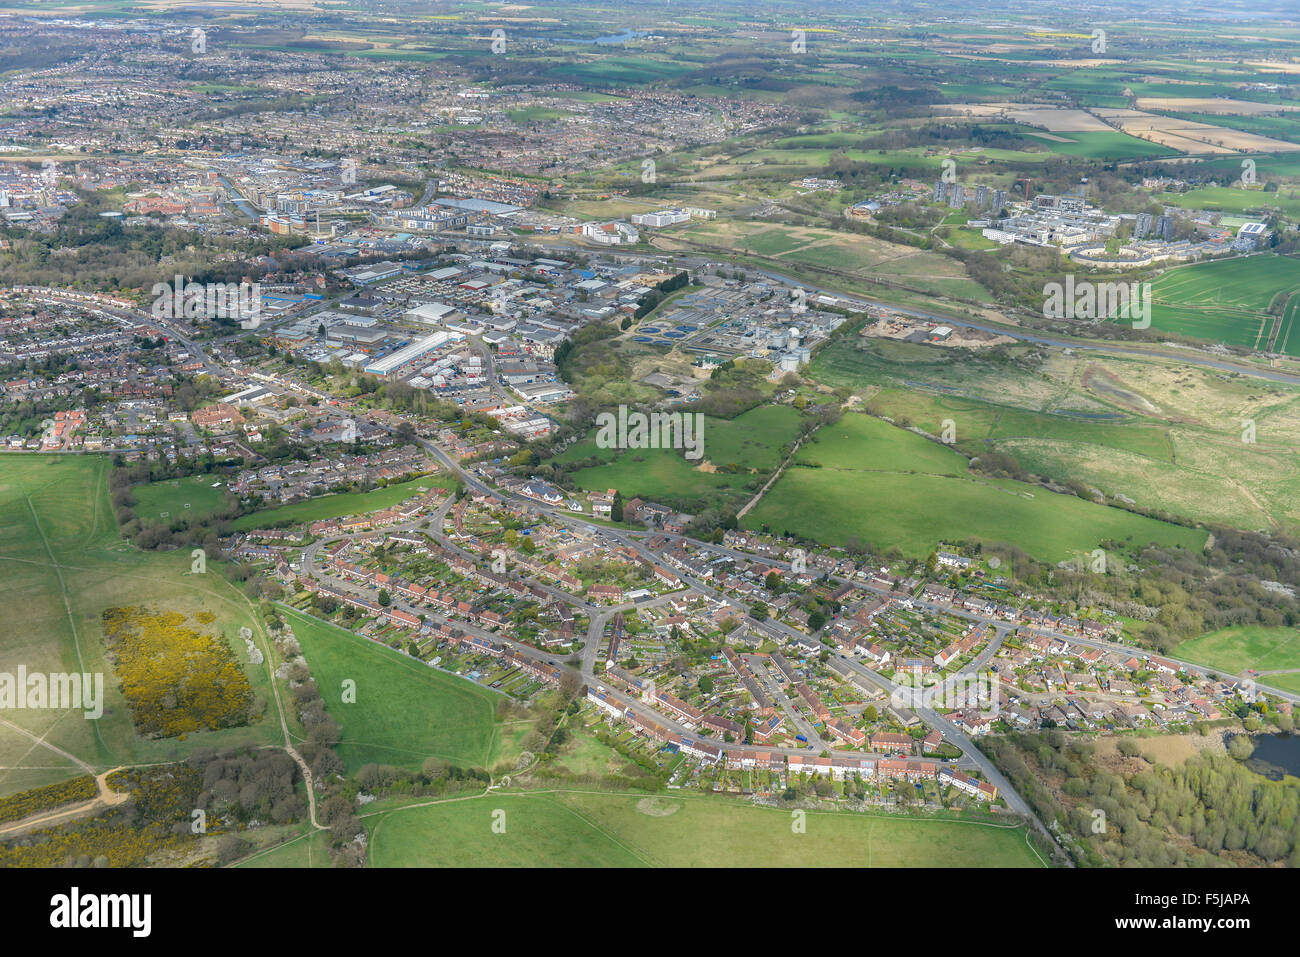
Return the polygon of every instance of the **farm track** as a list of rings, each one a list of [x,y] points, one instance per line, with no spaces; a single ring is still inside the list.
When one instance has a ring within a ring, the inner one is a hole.
[[[765,484],[737,513],[737,520],[743,518],[751,509],[757,505],[762,498],[770,489],[784,472],[797,453],[804,440],[800,437],[788,455]]]
[[[1266,349],[1263,351],[1270,352],[1276,352],[1275,348],[1282,324],[1283,319],[1283,315],[1279,315],[1274,318],[1271,326]]]
[[[96,781],[97,793],[93,799],[67,806],[37,813],[0,827],[0,839],[26,833],[33,829],[85,817],[107,807],[117,806],[128,800],[130,793],[113,791],[107,780],[110,775],[126,768],[119,767],[96,773],[94,768],[75,755],[45,740],[45,736],[39,736],[7,720],[0,719],[0,725],[31,739],[34,743],[33,747],[42,747],[55,753],[78,766]]]

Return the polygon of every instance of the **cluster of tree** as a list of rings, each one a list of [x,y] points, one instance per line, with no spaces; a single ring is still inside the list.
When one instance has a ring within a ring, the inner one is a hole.
[[[1262,587],[1261,582],[1275,582],[1300,591],[1300,541],[1279,534],[1215,527],[1213,547],[1202,551],[1111,542],[1103,543],[1108,557],[1104,575],[1087,568],[1058,567],[1038,562],[1015,546],[969,543],[974,552],[996,552],[1003,560],[1005,569],[1019,582],[1053,600],[1064,613],[1088,616],[1101,606],[1145,622],[1138,641],[1164,653],[1172,653],[1181,640],[1234,625],[1300,626],[1300,603],[1284,589]]]
[[[897,243],[902,242],[920,249],[931,249],[934,245],[929,238],[928,230],[937,225],[948,215],[948,211],[916,202],[903,202],[896,206],[882,208],[875,215],[876,224],[859,220],[850,220],[845,225],[850,231],[872,235],[877,238]]]
[[[693,516],[686,530],[687,535],[700,540],[709,540],[721,544],[726,530],[734,530],[739,528],[735,506],[725,505],[723,506],[711,506],[697,512],[691,513]]]
[[[364,765],[359,769],[354,780],[357,787],[366,794],[381,797],[397,795],[418,797],[428,795],[441,795],[466,790],[482,790],[491,783],[491,775],[483,768],[459,766],[437,757],[429,757],[423,763],[419,771],[387,765],[372,763]]]
[[[633,316],[634,319],[642,319],[651,312],[669,295],[673,292],[686,287],[690,281],[688,273],[682,270],[672,277],[659,283],[642,297]]]
[[[307,734],[300,750],[318,782],[326,783],[342,775],[345,765],[334,750],[341,738],[341,727],[328,713],[323,699],[305,660],[299,655],[289,664],[287,678],[298,718]]]
[[[202,772],[202,786],[196,806],[206,809],[210,817],[216,816],[227,826],[245,827],[252,822],[285,824],[300,820],[307,814],[307,800],[295,790],[300,774],[299,765],[286,753],[280,750],[247,748],[240,750],[225,750],[219,753],[212,749],[200,749],[186,763]]]
[[[860,110],[871,111],[883,118],[896,119],[930,115],[928,104],[944,101],[944,96],[937,86],[901,87],[890,83],[856,91],[849,96]]]
[[[298,749],[311,770],[314,784],[324,797],[319,806],[318,819],[330,830],[330,858],[338,866],[359,867],[365,864],[365,831],[356,813],[357,805],[344,777],[345,765],[335,749],[341,739],[342,729],[328,713],[325,704],[296,638],[285,633],[277,638],[276,645],[287,665],[286,677],[298,718],[306,734]]]
[[[525,738],[523,744],[525,750],[537,756],[554,755],[557,749],[563,746],[568,739],[568,732],[564,725],[565,716],[577,713],[582,705],[578,695],[583,686],[580,678],[576,673],[565,671],[558,689],[541,697],[534,708],[536,722]]]
[[[999,128],[974,124],[948,123],[940,122],[927,125],[887,130],[873,135],[854,146],[859,150],[900,150],[917,147],[928,148],[942,147],[956,149],[975,147],[1020,151],[1043,149],[1043,143],[1026,135]]]
[[[743,360],[729,360],[713,369],[708,380],[703,384],[701,398],[685,408],[692,412],[701,412],[712,417],[730,419],[758,406],[766,400],[762,387],[770,365],[760,361]]]
[[[1055,822],[1071,836],[1066,846],[1079,863],[1096,865],[1187,866],[1215,863],[1212,857],[1226,851],[1246,854],[1253,863],[1300,866],[1300,781],[1290,777],[1275,782],[1255,773],[1232,757],[1204,751],[1176,767],[1148,764],[1136,772],[1108,770],[1096,760],[1096,744],[1051,729],[1041,733],[989,737],[979,744],[1031,803],[1042,821]],[[1141,749],[1130,746],[1122,752],[1134,760]],[[1057,793],[1043,782],[1064,779]]]
[[[175,463],[139,463],[128,465],[119,458],[108,477],[109,495],[121,535],[143,549],[202,547],[209,558],[221,556],[220,538],[233,532],[233,520],[251,508],[227,491],[222,503],[203,516],[180,514],[165,519],[138,516],[133,507],[138,504],[132,487],[149,482],[176,479],[196,474],[209,474],[220,467],[210,453],[199,460],[178,459]]]
[[[109,205],[106,195],[84,191],[78,204],[64,212],[53,231],[46,233],[15,227],[0,230],[0,234],[11,240],[11,248],[0,253],[0,282],[6,285],[27,284],[106,290],[149,289],[155,282],[170,281],[175,273],[192,276],[201,273],[215,260],[237,257],[251,259],[283,247],[287,242],[304,243],[304,237],[270,237],[251,240],[212,235],[203,236],[161,224],[128,224],[125,220],[100,216]]]
[[[995,252],[957,248],[943,250],[946,254],[962,262],[969,276],[979,283],[1001,302],[1016,304],[1041,303],[1043,284],[1052,276],[1059,277],[1065,266],[1058,250],[1017,245],[1008,249]]]

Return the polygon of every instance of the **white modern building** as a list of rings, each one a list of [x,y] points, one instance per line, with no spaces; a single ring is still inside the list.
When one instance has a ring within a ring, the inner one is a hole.
[[[640,225],[661,228],[690,220],[690,214],[686,209],[673,208],[649,213],[633,214],[630,221],[635,225]]]
[[[386,375],[437,350],[449,342],[453,341],[453,334],[444,330],[434,333],[384,357],[371,362],[363,368],[366,373],[377,375]]]
[[[408,321],[418,322],[429,325],[438,325],[447,317],[456,312],[455,307],[439,302],[428,302],[410,309],[404,314],[404,318]]]

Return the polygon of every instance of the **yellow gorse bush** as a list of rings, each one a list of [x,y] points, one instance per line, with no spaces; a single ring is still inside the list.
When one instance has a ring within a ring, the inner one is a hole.
[[[248,723],[254,699],[252,688],[233,651],[221,636],[205,633],[190,625],[183,613],[151,610],[135,607],[116,607],[105,610],[102,617],[105,636],[122,692],[132,712],[133,721],[139,734],[157,737],[171,737],[185,733],[230,727]]]

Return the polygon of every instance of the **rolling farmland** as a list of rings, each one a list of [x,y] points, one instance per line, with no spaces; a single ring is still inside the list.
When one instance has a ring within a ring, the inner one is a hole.
[[[1153,282],[1152,326],[1157,329],[1255,350],[1300,355],[1300,331],[1295,328],[1297,301],[1289,301],[1280,316],[1270,315],[1269,310],[1280,297],[1300,290],[1300,260],[1264,254],[1242,259],[1228,259],[1179,267],[1166,272]]]

